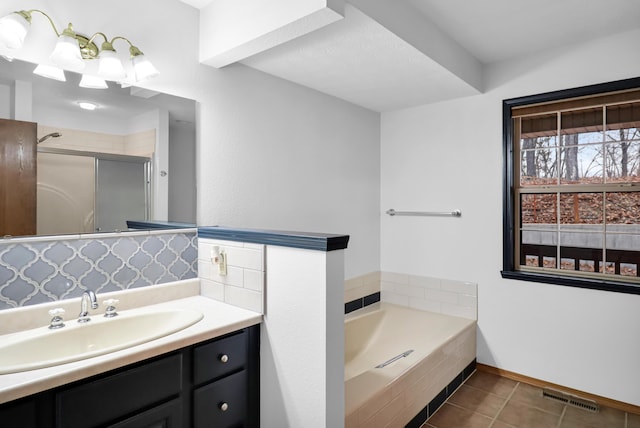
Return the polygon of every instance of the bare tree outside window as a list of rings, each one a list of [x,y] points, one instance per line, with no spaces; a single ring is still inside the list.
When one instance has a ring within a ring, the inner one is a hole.
[[[640,189],[632,184],[640,181],[640,132],[636,125],[640,120],[640,101],[631,104],[591,106],[574,110],[545,111],[541,114],[514,119],[521,121],[513,128],[521,131],[514,138],[518,143],[515,159],[519,159],[519,181],[516,189],[519,194],[519,266],[527,268],[558,271],[584,272],[590,274],[640,279]]]

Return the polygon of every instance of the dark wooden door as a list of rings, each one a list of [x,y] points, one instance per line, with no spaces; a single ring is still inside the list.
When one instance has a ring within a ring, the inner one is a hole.
[[[37,123],[0,119],[0,236],[9,235],[17,236],[22,235],[36,235],[37,169]]]

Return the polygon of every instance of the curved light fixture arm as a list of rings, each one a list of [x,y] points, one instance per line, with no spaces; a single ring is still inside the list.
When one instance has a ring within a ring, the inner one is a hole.
[[[61,32],[58,31],[56,26],[51,17],[44,11],[37,9],[26,10],[16,11],[15,13],[23,17],[27,22],[32,23],[32,14],[36,12],[44,16],[48,20],[57,38],[62,35],[66,35],[76,39],[79,44],[83,58],[88,59],[94,58],[98,53],[98,49],[92,42],[92,40],[96,35],[101,34],[107,40],[106,36],[101,33],[96,33],[91,39],[87,41],[86,37],[76,34],[71,23]]]
[[[97,36],[101,36],[103,37],[105,42],[109,41],[108,40],[107,36],[103,33],[101,32],[97,32],[91,36],[87,41],[86,43],[89,44],[94,43],[94,41]]]
[[[121,39],[125,41],[129,44],[129,48],[130,56],[133,57],[141,55],[143,55],[143,52],[131,42],[130,41],[130,40],[125,37],[121,36],[116,36],[111,40],[111,44],[113,44],[117,39]]]
[[[113,44],[116,40],[120,39],[126,41],[130,46],[134,46],[133,45],[126,37],[121,36],[117,36],[113,38],[110,43]]]
[[[107,37],[104,33],[100,32],[95,32],[90,38],[80,35],[76,35],[80,48],[83,59],[94,59],[98,58],[99,52],[104,49],[98,49],[98,47],[94,41],[97,36],[101,36],[104,40],[103,45],[108,41]]]
[[[38,9],[30,9],[32,10],[24,11],[26,10],[16,11],[15,13],[20,15],[26,19],[30,24],[32,19],[32,14],[33,12],[37,12],[41,14],[45,17],[46,17],[54,31],[55,32],[57,37],[59,37],[62,33],[58,32],[58,31],[53,21],[49,15],[43,11],[42,11]],[[68,25],[71,26],[71,24]]]
[[[124,40],[129,46],[129,50],[131,57],[134,57],[143,54],[129,39],[123,36],[115,36],[110,41],[105,34],[101,32],[97,32],[90,38],[85,42],[80,42],[81,48],[88,46],[95,45],[95,40],[97,36],[101,36],[104,40],[99,50],[99,51],[103,51],[107,50],[111,51],[115,51],[113,44],[118,40]]]

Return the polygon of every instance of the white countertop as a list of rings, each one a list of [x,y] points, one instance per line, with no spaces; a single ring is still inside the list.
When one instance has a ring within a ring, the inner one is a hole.
[[[122,350],[87,359],[50,367],[16,373],[0,375],[0,404],[53,388],[198,343],[262,322],[262,314],[240,308],[199,295],[199,283],[197,279],[158,286],[143,287],[147,289],[126,290],[122,292],[98,294],[99,303],[106,298],[116,297],[120,299],[119,311],[140,307],[164,309],[192,309],[202,312],[204,316],[202,320],[176,333]],[[61,306],[60,301],[41,305],[0,311],[0,324],[3,328],[0,334],[6,334],[28,328],[48,328],[48,308]],[[79,308],[79,299],[68,299],[63,306]],[[36,320],[30,315],[37,312],[38,316]],[[99,314],[103,308],[91,313]],[[32,322],[37,322],[39,326],[31,326]],[[47,320],[43,325],[41,319]]]

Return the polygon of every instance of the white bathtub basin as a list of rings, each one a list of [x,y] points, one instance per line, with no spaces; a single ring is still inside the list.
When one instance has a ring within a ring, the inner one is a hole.
[[[404,426],[458,374],[476,357],[476,321],[469,319],[422,311],[382,302],[350,313],[345,318],[345,428],[358,428],[380,426]],[[395,414],[393,421],[386,419],[389,414]]]
[[[65,320],[65,327],[55,330],[44,327],[11,334],[0,338],[0,374],[12,373],[48,367],[89,358],[127,348],[159,338],[187,328],[204,318],[202,313],[187,309],[151,311],[137,309],[123,312],[115,318],[106,318],[99,315],[92,316],[90,322],[81,324],[73,320]]]

